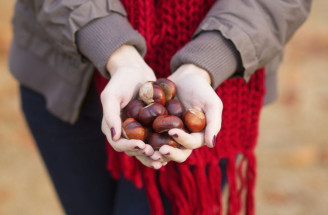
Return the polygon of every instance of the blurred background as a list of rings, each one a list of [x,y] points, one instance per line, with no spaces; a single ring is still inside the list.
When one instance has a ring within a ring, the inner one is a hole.
[[[328,215],[328,89],[327,85],[328,77],[328,10],[328,0],[315,0],[313,4],[310,17],[307,21],[298,31],[287,46],[283,63],[280,68],[279,77],[279,97],[278,101],[264,108],[261,115],[259,143],[256,151],[258,158],[258,175],[256,191],[256,209],[258,215]],[[44,215],[60,215],[64,214],[34,143],[30,135],[19,106],[18,84],[9,73],[7,65],[7,55],[12,35],[10,21],[12,15],[14,0],[0,1],[0,124],[0,215]]]

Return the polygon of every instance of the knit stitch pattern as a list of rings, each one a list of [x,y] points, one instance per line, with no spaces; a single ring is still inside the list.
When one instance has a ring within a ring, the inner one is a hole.
[[[256,174],[256,161],[254,150],[257,141],[259,117],[265,91],[264,86],[264,69],[260,69],[253,75],[247,84],[242,78],[234,78],[226,80],[215,90],[223,103],[222,126],[217,138],[215,148],[202,147],[193,151],[190,157],[183,163],[169,162],[167,166],[163,167],[158,171],[144,166],[134,158],[115,151],[109,145],[108,150],[108,168],[114,178],[119,179],[122,175],[133,182],[137,188],[145,187],[151,209],[151,214],[156,215],[165,214],[160,196],[160,189],[169,198],[174,215],[207,215],[222,214],[221,186],[221,172],[219,166],[220,159],[227,158],[227,170],[229,194],[228,209],[228,215],[238,214],[244,207],[245,214],[254,215],[254,190]],[[191,39],[194,32],[214,2],[213,0],[157,0],[122,0],[128,15],[128,19],[132,26],[142,34],[146,40],[148,50],[145,60],[155,72],[157,78],[170,76],[169,62],[173,55]],[[96,72],[94,78],[99,91],[103,90],[108,81]]]

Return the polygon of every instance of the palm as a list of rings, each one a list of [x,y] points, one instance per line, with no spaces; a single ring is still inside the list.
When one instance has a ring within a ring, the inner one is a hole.
[[[187,159],[190,154],[192,149],[199,148],[205,144],[210,147],[214,147],[216,136],[220,129],[221,121],[222,104],[221,101],[209,83],[210,81],[207,72],[195,66],[185,65],[187,66],[182,66],[174,73],[171,76],[167,77],[177,85],[177,96],[186,109],[195,108],[202,110],[206,116],[206,124],[205,131],[197,133],[193,133],[189,134],[179,129],[172,129],[168,132],[174,139],[184,147],[184,149],[177,149],[167,146],[162,146],[159,151],[164,157],[166,161],[171,160],[182,162]]]

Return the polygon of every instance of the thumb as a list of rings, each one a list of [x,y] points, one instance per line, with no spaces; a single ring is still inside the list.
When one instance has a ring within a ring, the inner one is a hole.
[[[215,146],[217,135],[220,130],[221,126],[221,124],[222,104],[221,106],[219,102],[217,105],[212,105],[205,110],[206,120],[207,120],[206,124],[205,133],[204,139],[205,137],[205,143],[208,147],[212,147],[211,148]]]
[[[111,136],[112,140],[116,141],[120,139],[121,135],[121,127],[120,106],[120,102],[118,98],[114,96],[106,94],[102,95],[102,99],[103,113],[103,117],[106,124],[111,134]]]

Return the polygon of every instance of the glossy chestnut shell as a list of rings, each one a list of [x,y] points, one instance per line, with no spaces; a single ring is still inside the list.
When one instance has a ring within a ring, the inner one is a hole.
[[[166,102],[167,102],[174,98],[174,97],[176,93],[176,87],[175,83],[168,79],[164,78],[159,78],[158,80],[157,78],[156,84],[157,84],[163,89],[165,96],[165,98]]]
[[[141,109],[138,116],[139,121],[145,126],[147,127],[151,127],[153,122],[155,119],[157,117],[168,113],[165,107],[162,105],[158,103],[153,103],[141,108]]]
[[[179,117],[170,115],[163,115],[159,116],[154,120],[153,125],[152,127],[155,132],[160,133],[165,132],[171,129],[176,128],[182,129],[184,126],[183,122],[182,121]]]
[[[139,90],[139,96],[141,100],[147,104],[156,103],[162,104],[164,106],[166,101],[165,100],[165,95],[163,89],[153,81],[149,81],[142,85]]]
[[[205,126],[206,122],[205,114],[201,111],[197,109],[193,108],[188,110],[183,113],[183,121],[187,128],[192,132],[199,132],[203,130]]]
[[[139,113],[142,108],[144,107],[144,103],[141,101],[136,99],[131,101],[130,101],[126,107],[125,108],[125,113],[128,119],[129,118],[133,118],[137,120],[138,120]]]
[[[128,118],[123,122],[122,127],[122,132],[124,137],[128,139],[136,139],[144,141],[147,138],[148,130],[145,128],[138,122],[133,118]]]
[[[155,150],[159,150],[160,147],[164,145],[168,145],[176,148],[180,148],[181,145],[176,142],[171,136],[166,133],[162,134],[154,133],[150,136],[150,138],[148,142],[153,148]]]
[[[167,110],[169,115],[173,115],[181,118],[183,113],[185,110],[180,101],[176,99],[174,99],[169,101],[168,101],[165,106]]]

